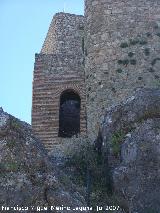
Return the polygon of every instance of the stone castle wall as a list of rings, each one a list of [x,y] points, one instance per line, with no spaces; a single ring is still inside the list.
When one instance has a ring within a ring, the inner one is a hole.
[[[100,121],[102,121],[105,109],[120,102],[132,94],[133,90],[142,87],[156,87],[160,85],[160,10],[160,2],[156,0],[151,1],[147,0],[85,0],[85,17],[71,14],[59,13],[54,16],[52,21],[40,54],[36,54],[34,74],[33,89],[32,124],[34,131],[48,147],[52,147],[54,144],[59,143],[58,133],[59,123],[59,103],[61,94],[68,89],[72,89],[80,95],[81,101],[81,133],[86,133],[86,119],[87,121],[87,134],[94,139],[98,133]],[[87,120],[85,114],[87,110]]]
[[[42,47],[41,52],[43,54],[54,54],[52,53],[67,54],[78,55],[82,58],[82,40],[84,33],[84,16],[65,13],[57,13],[53,18],[48,31],[46,38]]]
[[[59,143],[58,133],[59,129],[59,118],[60,96],[65,90],[70,89],[78,93],[81,99],[80,127],[81,135],[86,133],[86,113],[85,109],[86,103],[85,89],[84,76],[84,56],[83,51],[84,21],[84,17],[70,14],[63,13],[59,13],[54,16],[40,54],[36,54],[35,61],[33,87],[32,115],[32,126],[34,131],[37,135],[42,141],[49,150],[54,145]]]
[[[131,95],[134,89],[140,87],[157,87],[160,83],[160,1],[156,0],[93,0],[85,0],[85,17],[86,21],[85,32],[85,73],[87,92],[87,121],[88,134],[94,138],[97,135],[99,123],[106,108],[121,101],[128,96]]]

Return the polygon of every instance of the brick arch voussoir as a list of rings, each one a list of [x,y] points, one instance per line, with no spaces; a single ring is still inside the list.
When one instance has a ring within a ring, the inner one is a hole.
[[[84,89],[76,85],[64,85],[66,86],[61,86],[59,89],[58,91],[57,89],[56,96],[60,98],[61,94],[66,91],[69,90],[71,90],[78,94],[81,99],[83,98],[85,94],[83,90]]]

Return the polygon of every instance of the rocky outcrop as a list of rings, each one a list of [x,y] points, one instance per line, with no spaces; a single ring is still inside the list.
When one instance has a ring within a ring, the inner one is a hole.
[[[144,89],[140,90],[137,90],[134,95],[120,105],[110,108],[106,113],[103,124],[102,133],[102,152],[107,156],[108,164],[110,168],[113,182],[113,188],[114,192],[118,197],[126,212],[135,213],[159,212],[160,210],[160,158],[160,89]]]
[[[62,175],[51,163],[44,148],[38,139],[34,135],[31,130],[31,126],[24,122],[22,122],[10,115],[6,114],[0,107],[0,198],[0,206],[9,207],[9,212],[13,212],[13,207],[24,207],[28,208],[28,212],[36,212],[37,208],[46,207],[47,211],[44,212],[55,212],[54,208],[63,206],[67,205],[67,206],[72,208],[85,205],[83,197],[78,193],[72,183],[68,179],[66,184],[62,183],[59,180],[60,173]],[[61,179],[65,180],[65,175]],[[65,208],[63,212],[68,212]]]
[[[113,174],[113,178],[114,188],[116,193],[121,199],[124,204],[125,202],[131,212],[136,212],[140,213],[153,212],[158,213],[160,209],[160,147],[160,119],[150,119],[143,122],[136,130],[132,132],[130,137],[126,138],[126,140],[122,143],[121,154],[122,161],[118,167],[114,169]]]

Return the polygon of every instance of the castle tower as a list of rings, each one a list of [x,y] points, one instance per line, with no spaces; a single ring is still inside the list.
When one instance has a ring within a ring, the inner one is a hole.
[[[81,16],[63,13],[59,13],[54,16],[40,54],[36,54],[35,59],[33,89],[32,114],[32,126],[34,131],[48,149],[59,143],[59,138],[70,137],[77,134],[86,134],[86,128],[85,102],[86,98],[85,95],[84,72],[84,56],[83,52],[84,48],[84,17]]]
[[[85,31],[85,72],[87,92],[87,122],[88,134],[94,138],[97,134],[99,121],[102,121],[102,116],[106,108],[110,106],[118,103],[133,93],[133,89],[141,87],[155,87],[160,86],[160,1],[156,0],[151,1],[147,0],[140,1],[136,0],[85,0],[85,18],[86,22]]]

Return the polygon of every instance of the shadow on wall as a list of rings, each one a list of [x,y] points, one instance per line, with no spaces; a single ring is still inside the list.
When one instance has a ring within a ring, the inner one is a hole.
[[[66,90],[61,94],[60,99],[59,118],[59,132],[58,137],[69,138],[80,133],[80,112],[81,100],[79,95],[72,90]]]

